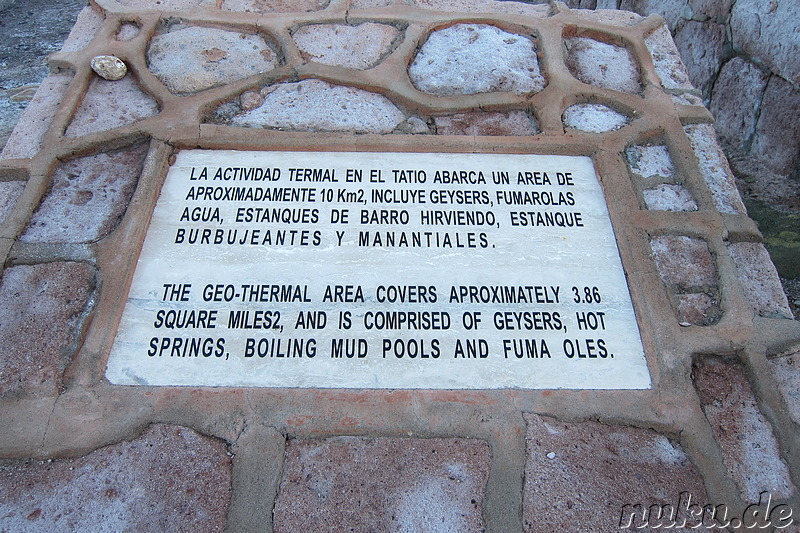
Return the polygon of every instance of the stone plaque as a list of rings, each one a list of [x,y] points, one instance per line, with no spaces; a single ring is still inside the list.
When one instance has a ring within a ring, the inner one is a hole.
[[[565,156],[460,154],[251,152],[182,151],[168,173],[145,240],[107,368],[107,378],[114,384],[198,386],[471,389],[507,388],[644,389],[651,386],[642,343],[603,194],[590,157]]]

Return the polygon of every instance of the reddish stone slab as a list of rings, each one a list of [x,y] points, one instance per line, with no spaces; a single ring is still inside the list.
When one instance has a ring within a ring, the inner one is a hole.
[[[87,264],[59,262],[29,266],[25,265],[6,268],[0,283],[0,345],[5,347],[3,356],[0,360],[0,396],[18,393],[35,393],[54,394],[60,389],[63,372],[71,360],[96,282],[94,269]]]
[[[55,171],[51,188],[34,214],[20,240],[26,242],[66,243],[71,242],[92,242],[109,234],[117,225],[124,214],[136,188],[148,149],[147,143],[125,149],[84,157],[60,164]]]
[[[224,530],[231,489],[231,460],[223,443],[200,435],[187,428],[155,424],[137,439],[102,448],[82,458],[39,461],[0,463],[0,530],[9,533],[29,533],[61,531],[108,531],[137,533],[176,532],[220,532]]]
[[[795,491],[786,465],[781,458],[779,449],[770,424],[761,413],[742,364],[717,358],[705,358],[695,364],[693,374],[695,386],[700,397],[702,408],[712,428],[723,454],[723,461],[740,490],[745,501],[756,504],[762,491],[769,491],[775,499],[790,497]]]
[[[296,439],[288,444],[283,479],[274,512],[274,529],[275,533],[304,531],[323,532],[371,532],[376,531],[409,532],[483,532],[482,508],[490,461],[489,447],[485,442],[467,439],[435,439],[339,437],[321,441]]]
[[[523,513],[525,533],[565,531],[604,532],[619,530],[625,505],[678,505],[682,493],[690,494],[693,502],[703,505],[707,500],[702,478],[681,446],[655,431],[623,426],[614,426],[591,422],[564,423],[549,417],[531,414],[525,416],[528,423]],[[639,516],[634,523],[639,524],[642,520]]]

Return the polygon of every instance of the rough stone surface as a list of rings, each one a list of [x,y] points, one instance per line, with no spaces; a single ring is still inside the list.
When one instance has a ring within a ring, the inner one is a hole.
[[[797,30],[797,22],[800,18],[800,3],[792,1],[737,0],[733,7],[730,23],[733,45],[750,55],[760,58],[772,69],[786,79],[800,86],[800,34]]]
[[[274,69],[278,66],[277,56],[262,36],[199,26],[185,26],[175,25],[166,32],[152,38],[148,51],[149,69],[166,85],[171,92],[178,94],[189,94],[235,81]]]
[[[644,179],[653,178],[671,178],[675,172],[674,166],[667,146],[663,145],[632,145],[626,151],[626,158],[632,172],[637,176]]]
[[[81,105],[67,128],[65,135],[69,137],[76,137],[120,127],[157,114],[159,110],[156,100],[141,90],[133,76],[128,76],[118,81],[108,81],[97,78],[91,82],[85,94]]]
[[[274,512],[274,529],[276,533],[301,531],[328,532],[348,531],[353,532],[483,532],[482,508],[490,461],[490,448],[484,441],[465,439],[420,439],[339,437],[321,441],[293,440],[287,445],[286,459],[281,486]]]
[[[148,148],[147,144],[117,151],[93,155],[62,163],[54,172],[52,187],[32,217],[27,228],[19,239],[24,242],[67,243],[95,241],[109,234],[118,225],[136,188]]]
[[[638,94],[641,90],[641,85],[639,81],[639,70],[630,53],[625,47],[605,43],[589,38],[579,37],[565,40],[568,50],[567,65],[574,76],[581,81],[590,85],[633,94]]]
[[[760,71],[755,65],[739,57],[735,57],[723,66],[714,87],[710,108],[715,117],[715,128],[721,140],[742,149],[754,132],[759,108],[767,82],[767,76]]]
[[[722,314],[717,295],[711,295],[704,293],[675,294],[676,306],[678,313],[678,321],[682,324],[691,324],[703,326],[711,325],[717,322],[721,318]]]
[[[772,316],[792,319],[793,316],[776,270],[765,247],[760,243],[739,242],[729,244],[728,249],[736,265],[740,280],[747,296],[756,313],[762,316]]]
[[[311,79],[300,82],[276,85],[267,87],[261,91],[264,102],[254,109],[236,114],[231,121],[232,125],[244,127],[260,127],[306,131],[350,131],[358,133],[390,133],[406,116],[384,96],[359,89],[341,86],[335,86],[321,80]]]
[[[63,372],[69,363],[79,335],[82,322],[95,286],[95,273],[91,267],[84,263],[62,262],[33,265],[25,265],[6,268],[0,281],[0,345],[5,346],[3,356],[0,360],[0,397],[12,394],[28,393],[56,394],[60,388]],[[11,494],[7,493],[2,500],[7,501]]]
[[[17,181],[10,181],[8,182],[0,182],[0,226],[4,222],[6,218],[15,205],[25,186],[25,182]]]
[[[711,192],[715,206],[721,213],[746,213],[734,181],[728,162],[717,141],[713,127],[709,124],[687,125],[684,129],[690,141],[699,163],[700,171]]]
[[[795,351],[794,353],[770,359],[770,365],[777,379],[777,383],[786,401],[789,413],[792,418],[796,423],[800,424],[800,351]]]
[[[116,81],[122,79],[127,73],[127,67],[123,61],[115,56],[105,55],[98,56],[95,56],[91,61],[91,69],[102,78],[111,81]]]
[[[387,24],[363,23],[355,26],[339,24],[320,24],[303,26],[294,33],[293,37],[304,59],[324,64],[341,66],[361,70],[370,68],[379,63],[381,59],[391,51],[392,45],[400,35],[400,30]]]
[[[726,362],[716,358],[705,358],[694,364],[693,378],[705,415],[711,425],[722,452],[724,464],[741,491],[743,499],[748,502],[758,502],[758,494],[763,491],[769,491],[774,498],[783,498],[791,496],[795,490],[785,463],[781,459],[778,446],[769,423],[760,411],[743,366],[735,362]]]
[[[628,117],[607,106],[599,104],[577,104],[565,109],[563,116],[563,122],[568,127],[592,133],[602,133],[619,129],[627,124],[629,121]]]
[[[221,532],[225,529],[226,513],[230,498],[231,462],[223,443],[178,426],[153,425],[137,439],[105,447],[81,458],[40,461],[0,463],[0,490],[5,494],[0,503],[0,530],[10,533],[42,533],[56,531],[133,532]]]
[[[141,29],[139,25],[131,22],[126,22],[121,24],[115,36],[116,40],[121,41],[128,41],[133,39],[139,35]]]
[[[541,533],[559,531],[574,531],[577,523],[580,531],[619,531],[622,505],[677,504],[680,493],[688,491],[696,502],[707,502],[702,478],[682,448],[666,437],[653,431],[623,426],[613,426],[592,422],[564,423],[550,417],[529,414],[525,416],[528,424],[523,513],[525,533]]]
[[[215,0],[157,0],[158,9],[166,11],[174,11],[193,8],[196,7],[208,6],[213,7],[215,4]],[[141,0],[117,0],[123,5],[134,8],[142,8],[142,4]]]
[[[653,59],[654,67],[663,87],[667,89],[692,89],[688,73],[682,61],[679,53],[666,26],[662,25],[645,38],[645,43]]]
[[[685,236],[665,235],[651,239],[651,247],[660,278],[668,286],[676,287],[680,292],[693,292],[695,288],[717,285],[717,276],[715,262],[706,242],[700,239]]]
[[[674,31],[685,16],[690,13],[688,4],[688,0],[674,0],[670,1],[658,0],[620,0],[619,7],[622,10],[633,11],[642,15],[657,14],[662,16],[667,22],[671,30]]]
[[[800,119],[800,91],[784,80],[776,76],[771,76],[763,97],[760,116],[756,128],[756,134],[753,144],[753,153],[767,166],[774,171],[783,174],[793,174],[800,179]]]
[[[708,96],[721,62],[726,32],[724,25],[708,22],[687,21],[675,35],[675,43],[687,68],[689,78],[694,86]]]
[[[647,208],[651,210],[676,211],[680,212],[689,211],[696,211],[698,207],[689,190],[679,185],[667,184],[661,184],[652,189],[648,189],[643,191],[644,200]]]
[[[451,12],[503,13],[506,14],[515,14],[536,17],[546,17],[551,15],[551,10],[549,5],[531,5],[524,2],[487,0],[415,0],[416,5],[421,8]]]
[[[2,152],[1,159],[26,158],[32,157],[39,151],[43,139],[62,100],[64,94],[73,76],[68,72],[49,75],[39,87],[34,97],[22,115],[16,128],[9,138]]]
[[[324,9],[328,4],[330,0],[224,0],[222,3],[222,9],[230,11],[250,13],[269,13],[276,12],[280,13],[289,12],[314,12]]]
[[[511,136],[532,135],[539,133],[536,121],[523,111],[512,111],[507,113],[501,112],[480,112],[462,113],[449,116],[434,117],[437,133],[441,135]]]
[[[499,92],[510,92],[521,94],[541,91],[546,86],[546,80],[540,72],[534,41],[527,37],[506,32],[494,26],[482,24],[458,24],[432,33],[423,45],[409,68],[409,73],[414,84],[421,91],[442,96],[447,95]]]

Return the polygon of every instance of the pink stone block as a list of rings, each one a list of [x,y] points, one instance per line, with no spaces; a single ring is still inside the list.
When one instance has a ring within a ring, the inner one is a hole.
[[[706,417],[711,425],[722,452],[724,464],[741,491],[743,499],[749,503],[757,503],[761,491],[769,491],[774,498],[788,498],[796,491],[789,476],[789,472],[781,457],[771,426],[760,411],[743,366],[735,362],[726,362],[717,358],[705,358],[695,364],[693,378]]]
[[[490,449],[485,442],[467,439],[427,439],[339,437],[325,440],[292,440],[287,447],[283,477],[274,511],[274,531],[278,533],[304,531],[365,533],[379,531],[416,532],[480,532],[484,530],[482,507],[490,463]]]
[[[294,12],[314,12],[324,9],[328,4],[330,0],[224,0],[222,4],[222,10],[251,13]]]
[[[65,135],[69,137],[77,137],[108,130],[129,124],[157,114],[159,110],[156,100],[141,90],[132,75],[128,74],[119,81],[108,81],[98,77],[94,77],[85,94],[82,102],[66,131]]]
[[[85,263],[62,262],[34,265],[24,265],[6,268],[0,281],[0,345],[4,346],[4,353],[0,360],[0,397],[11,394],[28,393],[55,394],[60,389],[63,373],[72,358],[96,283],[94,269]]]
[[[24,242],[45,242],[50,243],[93,242],[109,234],[117,225],[124,214],[136,188],[148,149],[147,143],[126,149],[84,157],[63,163],[56,168],[53,178],[53,185],[32,217],[27,228],[19,239]]]
[[[484,24],[457,24],[431,33],[420,49],[409,68],[409,74],[413,83],[420,91],[441,96],[501,92],[520,94],[539,92],[545,87],[546,81],[540,70],[534,41],[527,36],[506,32],[495,26]]]
[[[598,87],[634,94],[638,94],[641,90],[638,67],[629,51],[623,47],[587,38],[578,37],[564,40],[568,49],[567,66],[574,76],[582,82]]]
[[[550,417],[528,414],[527,445],[523,507],[524,532],[529,533],[548,533],[559,531],[607,532],[620,530],[620,521],[626,518],[623,506],[678,505],[682,493],[690,494],[693,502],[703,505],[708,502],[702,478],[680,445],[653,431],[626,426],[614,426],[591,422],[564,423]],[[642,522],[640,516],[633,524]]]
[[[768,316],[792,319],[793,316],[776,270],[765,247],[760,243],[739,242],[729,244],[728,249],[736,265],[740,280],[746,295],[756,313],[762,316]]]
[[[717,281],[716,267],[706,241],[685,236],[664,235],[651,240],[651,247],[659,275],[664,283],[669,286],[674,286],[685,290],[690,288],[716,285]]]
[[[443,135],[503,136],[521,136],[538,134],[539,130],[535,120],[523,111],[512,111],[508,112],[477,112],[463,113],[446,116],[435,117],[435,123],[438,134]]]
[[[25,182],[17,181],[11,181],[7,182],[0,182],[0,224],[2,224],[15,205],[25,186]]]
[[[32,532],[68,531],[106,531],[154,533],[159,532],[222,532],[225,527],[231,487],[231,460],[223,443],[182,427],[155,424],[136,439],[104,447],[82,458],[27,462],[6,463],[0,466],[0,529],[4,531]]]
[[[391,52],[393,44],[398,40],[401,34],[399,30],[392,25],[372,23],[363,23],[355,26],[340,24],[318,24],[302,26],[293,35],[301,54],[305,60],[323,64],[363,70],[373,67]]]

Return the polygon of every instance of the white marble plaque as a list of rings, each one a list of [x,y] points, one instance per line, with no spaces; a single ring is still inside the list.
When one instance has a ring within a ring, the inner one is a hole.
[[[590,158],[569,156],[460,154],[255,152],[182,151],[170,169],[148,230],[107,368],[107,377],[113,384],[190,386],[469,389],[647,389],[651,385],[642,344],[603,193]]]

